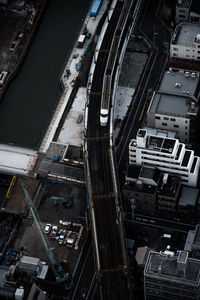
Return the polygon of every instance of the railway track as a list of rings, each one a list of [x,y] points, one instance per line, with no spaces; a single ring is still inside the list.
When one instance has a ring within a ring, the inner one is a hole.
[[[87,130],[85,135],[87,146],[87,173],[89,174],[88,187],[91,213],[93,222],[93,236],[97,236],[95,245],[96,253],[96,271],[98,280],[100,295],[100,299],[130,299],[130,284],[128,270],[128,266],[125,248],[125,241],[123,233],[122,222],[118,201],[118,195],[116,189],[116,179],[113,174],[112,159],[111,160],[112,153],[110,145],[110,137],[109,126],[100,127],[100,120],[99,116],[101,103],[101,98],[103,86],[103,81],[105,70],[109,56],[109,52],[120,16],[127,10],[126,6],[128,0],[118,0],[104,36],[98,55],[94,72],[91,90],[89,97],[87,125]],[[122,10],[124,6],[126,10]]]

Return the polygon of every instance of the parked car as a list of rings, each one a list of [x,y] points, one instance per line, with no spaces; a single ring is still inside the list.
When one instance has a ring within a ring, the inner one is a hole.
[[[66,230],[63,230],[59,237],[58,243],[61,245],[62,245],[65,239],[66,235]]]
[[[58,231],[58,226],[53,226],[52,229],[50,236],[52,238],[56,238]]]
[[[45,233],[48,234],[51,232],[52,225],[50,224],[46,224],[44,230]]]
[[[68,239],[67,240],[66,246],[69,248],[74,248],[75,243],[77,236],[75,232],[71,232],[69,235]]]

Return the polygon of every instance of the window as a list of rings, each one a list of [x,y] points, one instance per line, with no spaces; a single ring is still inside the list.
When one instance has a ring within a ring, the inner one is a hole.
[[[188,121],[186,119],[185,121],[186,125]]]
[[[178,56],[177,53],[173,53],[173,56]]]
[[[191,56],[189,55],[184,55],[189,58]]]
[[[184,134],[187,135],[187,132]]]
[[[190,49],[185,49],[185,51],[190,51]]]
[[[176,121],[176,119],[174,118],[170,118],[171,121]]]
[[[179,128],[179,125],[174,124],[174,128]]]
[[[200,48],[200,45],[196,46],[199,48]]]
[[[162,126],[167,126],[167,123],[162,123]]]
[[[187,129],[187,126],[185,126],[185,129]]]
[[[178,48],[177,47],[173,47],[174,52],[175,51],[178,51]]]
[[[169,120],[169,118],[168,117],[164,117],[164,120]]]
[[[197,58],[198,59],[200,59],[199,55]]]
[[[185,18],[185,15],[179,15],[179,18]]]
[[[160,116],[155,116],[155,119],[160,120],[161,119]]]

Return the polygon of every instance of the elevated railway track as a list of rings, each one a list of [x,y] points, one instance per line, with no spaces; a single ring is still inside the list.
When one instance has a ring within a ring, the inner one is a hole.
[[[118,58],[118,53],[126,36],[125,32],[128,28],[128,22],[131,23],[131,12],[134,10],[135,4],[134,0],[117,0],[102,41],[95,64],[93,78],[88,97],[87,110],[87,128],[85,132],[85,155],[87,179],[87,184],[93,233],[93,239],[95,248],[96,270],[98,280],[100,299],[134,299],[131,295],[131,290],[129,276],[129,270],[126,252],[125,239],[122,221],[120,199],[120,194],[118,190],[118,181],[115,168],[115,160],[112,145],[109,123],[109,116],[107,126],[100,126],[100,113],[101,101],[105,71],[107,64],[109,67],[109,54],[114,37],[121,29],[120,36],[121,43],[118,43],[118,48],[114,54]],[[111,56],[112,61],[116,61],[116,65],[112,66],[115,72],[119,60]],[[130,18],[126,18],[128,11],[130,15]]]

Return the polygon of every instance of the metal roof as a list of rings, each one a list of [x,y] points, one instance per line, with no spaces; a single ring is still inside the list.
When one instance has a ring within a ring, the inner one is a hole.
[[[159,91],[166,92],[170,92],[174,93],[178,95],[181,94],[182,96],[185,91],[185,93],[189,92],[189,94],[194,96],[197,86],[199,79],[199,77],[196,77],[196,74],[194,75],[195,77],[194,78],[185,76],[184,72],[174,72],[166,71],[163,76],[159,87]]]
[[[200,279],[200,260],[194,259],[188,257],[184,272],[180,272],[178,268],[178,255],[171,256],[156,252],[151,251],[148,258],[144,273],[145,273],[145,276],[157,278],[158,280],[162,279],[166,281],[166,280],[177,283],[191,285],[199,287]]]
[[[188,113],[191,113],[196,114],[198,110],[196,106],[195,109],[191,111],[191,107],[187,96],[180,96],[169,94],[163,94],[156,92],[149,111],[151,113],[155,113],[164,115],[168,115],[182,117],[186,117]]]
[[[193,45],[196,35],[200,33],[200,24],[194,23],[180,23],[182,24],[178,25],[180,30],[179,31],[177,34],[177,40],[175,44],[180,45],[184,45],[193,46]]]

